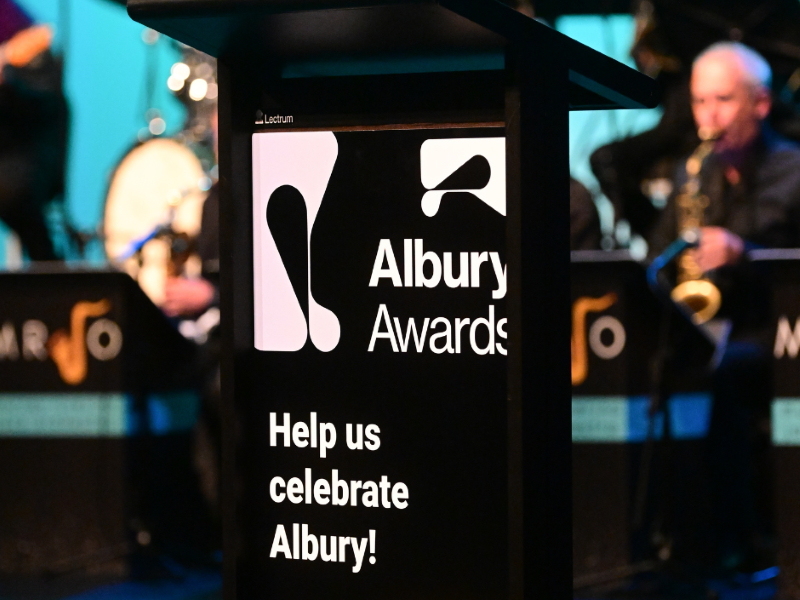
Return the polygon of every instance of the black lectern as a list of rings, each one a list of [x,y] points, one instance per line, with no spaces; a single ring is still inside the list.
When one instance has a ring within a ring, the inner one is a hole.
[[[128,1],[129,14],[136,20],[219,58],[223,326],[229,363],[223,366],[223,388],[229,403],[228,511],[226,557],[226,598],[478,598],[569,597],[571,588],[568,186],[568,110],[655,106],[654,87],[651,80],[496,2],[488,0],[430,2]],[[234,449],[234,409],[239,423]]]

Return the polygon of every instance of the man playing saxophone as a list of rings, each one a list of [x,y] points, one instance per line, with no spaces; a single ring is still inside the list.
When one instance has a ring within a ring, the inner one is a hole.
[[[759,564],[758,541],[769,528],[756,507],[757,496],[753,490],[753,436],[756,415],[767,410],[771,394],[767,299],[746,256],[749,249],[758,247],[775,248],[800,246],[800,148],[774,133],[767,123],[772,105],[770,66],[758,53],[739,43],[725,42],[712,45],[694,60],[691,81],[691,107],[701,140],[706,140],[676,174],[674,192],[662,214],[649,243],[652,256],[659,255],[687,224],[687,204],[692,204],[692,226],[697,227],[694,217],[699,218],[700,243],[678,263],[679,274],[689,264],[699,277],[712,279],[720,289],[722,306],[717,316],[727,318],[732,327],[725,350],[712,378],[714,400],[708,437],[710,483],[713,496],[719,566],[740,570]]]
[[[772,104],[770,91],[771,71],[767,62],[756,52],[739,43],[723,42],[711,46],[697,57],[693,66],[691,85],[692,110],[700,134],[716,136],[712,154],[706,159],[701,177],[701,188],[709,200],[699,246],[692,254],[703,272],[738,264],[749,244],[755,247],[794,247],[800,239],[800,148],[774,133],[766,123]],[[675,202],[669,202],[650,241],[651,250],[657,253],[664,249],[678,234]],[[675,190],[679,190],[687,178],[683,168],[676,179]]]

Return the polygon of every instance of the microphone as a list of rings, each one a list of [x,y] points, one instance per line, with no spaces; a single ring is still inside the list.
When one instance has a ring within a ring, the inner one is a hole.
[[[145,235],[132,241],[125,250],[118,255],[116,259],[119,262],[123,262],[134,255],[143,248],[146,243],[162,234],[171,232],[171,228],[169,225],[159,224],[155,228]]]
[[[686,230],[674,241],[668,246],[664,252],[654,259],[646,271],[648,284],[652,291],[659,296],[663,296],[664,291],[658,279],[659,272],[667,265],[673,261],[680,253],[687,249],[698,247],[700,242],[700,230],[696,228]]]

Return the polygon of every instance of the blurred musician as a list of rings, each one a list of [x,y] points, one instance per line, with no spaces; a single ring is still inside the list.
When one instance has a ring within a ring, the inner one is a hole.
[[[770,67],[760,55],[742,44],[723,42],[711,46],[694,61],[691,83],[691,105],[698,131],[714,132],[717,137],[711,156],[705,160],[701,176],[701,191],[710,199],[704,216],[707,226],[702,228],[700,246],[694,253],[698,265],[705,271],[739,265],[747,247],[792,247],[800,245],[800,147],[778,136],[765,122],[771,110]],[[650,239],[651,253],[660,253],[677,235],[678,220],[674,193]],[[687,178],[682,164],[673,189],[679,190]]]
[[[181,333],[201,343],[198,354],[198,371],[204,375],[201,410],[195,430],[194,462],[199,476],[200,488],[216,521],[215,535],[212,539],[212,544],[219,544],[221,527],[219,507],[220,502],[221,440],[220,392],[219,381],[220,342],[218,334],[219,314],[219,199],[218,184],[213,184],[203,205],[200,232],[195,240],[197,252],[201,260],[202,268],[201,277],[167,277],[164,299],[161,308],[168,316],[185,319],[180,326]],[[214,152],[217,153],[218,118],[215,110],[211,116]]]
[[[35,27],[30,18],[11,0],[0,0],[0,218],[18,234],[31,260],[52,260],[56,257],[42,211],[44,205],[63,192],[68,120],[67,106],[61,89],[61,68],[48,50],[52,33],[45,27]]]
[[[570,250],[600,250],[601,231],[599,215],[591,194],[587,188],[576,179],[570,178]]]
[[[218,281],[219,265],[219,210],[218,187],[216,183],[211,189],[204,203],[203,208],[200,232],[196,241],[198,253],[202,262],[202,278],[171,277],[167,279],[164,302],[161,309],[170,317],[196,317],[219,303]],[[217,153],[218,116],[216,112],[210,117],[213,135],[214,152]]]
[[[219,302],[218,283],[219,255],[218,246],[219,242],[218,219],[218,185],[213,185],[203,205],[201,229],[196,241],[198,253],[202,262],[202,276],[197,278],[181,277],[167,277],[164,300],[161,308],[169,317],[197,317]]]
[[[591,157],[592,169],[603,192],[613,204],[616,219],[627,219],[633,232],[647,238],[651,236],[669,190],[671,176],[680,160],[699,144],[690,104],[690,81],[692,61],[712,43],[724,40],[739,40],[754,48],[766,58],[773,70],[774,103],[769,120],[776,132],[800,142],[800,118],[793,106],[798,103],[800,82],[796,73],[800,54],[797,33],[800,22],[800,4],[795,0],[740,0],[733,2],[722,0],[694,0],[690,2],[666,0],[633,0],[636,29],[631,55],[638,69],[655,79],[661,91],[663,114],[657,126],[639,134],[614,141],[596,150]]]
[[[219,308],[219,216],[219,204],[218,185],[214,183],[203,204],[199,234],[195,240],[196,250],[201,260],[202,276],[198,278],[168,276],[166,283],[162,309],[168,316],[196,318],[210,308]],[[218,120],[216,96],[208,94],[199,100],[190,94],[188,81],[196,78],[216,82],[216,64],[213,58],[193,48],[181,46],[182,60],[172,68],[181,67],[187,71],[180,86],[171,86],[170,90],[186,109],[186,120],[178,137],[190,146],[204,164],[207,171],[212,164],[217,164],[218,148]]]
[[[713,381],[714,399],[708,441],[711,483],[718,537],[719,567],[742,570],[759,566],[759,536],[771,527],[763,509],[758,511],[753,479],[760,474],[751,469],[756,416],[767,411],[770,398],[770,336],[765,328],[768,316],[767,296],[746,256],[748,248],[800,246],[800,147],[780,137],[765,124],[772,105],[770,94],[771,69],[760,55],[742,44],[725,42],[712,45],[695,59],[691,79],[691,107],[701,138],[711,133],[715,142],[699,173],[700,191],[705,198],[699,248],[689,251],[700,269],[713,279],[722,292],[722,306],[718,316],[729,319],[732,328]],[[678,236],[680,214],[677,197],[689,177],[683,164],[678,171],[673,192],[649,242],[652,255],[656,255]]]

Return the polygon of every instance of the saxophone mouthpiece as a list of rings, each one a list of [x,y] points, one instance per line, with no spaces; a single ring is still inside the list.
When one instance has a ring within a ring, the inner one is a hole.
[[[703,142],[710,141],[714,141],[719,139],[722,135],[723,131],[718,129],[714,129],[709,127],[700,127],[698,130],[698,136]]]
[[[687,248],[695,248],[699,246],[700,240],[700,228],[690,228],[685,230],[681,233],[680,237],[686,245]]]

